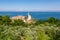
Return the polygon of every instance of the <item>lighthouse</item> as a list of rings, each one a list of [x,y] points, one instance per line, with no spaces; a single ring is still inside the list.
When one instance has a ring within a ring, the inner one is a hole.
[[[31,20],[31,16],[28,11],[28,16],[27,20]]]
[[[27,23],[31,23],[32,22],[32,18],[30,14],[29,13],[28,11]]]

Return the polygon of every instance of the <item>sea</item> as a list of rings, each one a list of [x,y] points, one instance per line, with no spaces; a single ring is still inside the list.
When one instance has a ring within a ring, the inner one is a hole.
[[[43,19],[43,20],[47,19],[51,17],[53,17],[57,19],[60,19],[60,12],[29,12],[32,17],[32,18],[37,19]],[[10,15],[10,18],[16,16],[20,16],[18,15],[23,16],[27,16],[28,14],[28,12],[0,12],[0,15],[5,16],[6,15]]]

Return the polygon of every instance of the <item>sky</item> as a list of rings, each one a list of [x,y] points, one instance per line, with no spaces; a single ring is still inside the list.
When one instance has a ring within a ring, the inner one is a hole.
[[[0,0],[0,11],[60,11],[60,0]]]

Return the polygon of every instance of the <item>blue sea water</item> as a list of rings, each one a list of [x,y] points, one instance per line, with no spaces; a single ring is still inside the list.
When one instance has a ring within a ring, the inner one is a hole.
[[[47,19],[51,17],[56,17],[54,18],[60,19],[60,12],[30,12],[30,16],[31,14],[32,18],[39,19]],[[21,15],[23,16],[27,16],[28,14],[28,12],[0,12],[0,15],[6,16],[4,15],[10,15],[10,17]]]

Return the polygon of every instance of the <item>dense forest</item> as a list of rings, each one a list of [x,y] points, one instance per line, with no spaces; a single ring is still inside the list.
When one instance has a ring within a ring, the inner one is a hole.
[[[14,20],[14,21],[13,23],[9,15],[3,16],[0,15],[0,40],[60,40],[60,19],[57,19],[53,17],[51,17],[45,20],[39,19],[41,20],[33,19],[34,21],[34,23],[29,23],[31,24],[26,23],[21,20]]]

